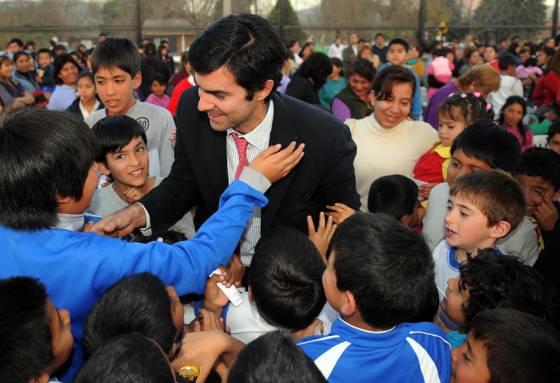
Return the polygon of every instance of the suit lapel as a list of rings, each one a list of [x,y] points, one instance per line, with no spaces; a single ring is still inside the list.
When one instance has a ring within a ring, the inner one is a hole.
[[[226,145],[226,132],[218,132],[212,129],[205,112],[201,117],[206,121],[203,125],[203,131],[206,139],[200,141],[206,143],[206,147],[202,150],[203,162],[208,172],[205,176],[208,179],[212,195],[209,197],[216,201],[216,208],[221,195],[228,186],[227,162]]]
[[[284,149],[292,141],[297,141],[299,136],[293,120],[290,116],[289,111],[282,96],[275,92],[273,97],[274,103],[274,113],[272,126],[269,145],[274,145],[280,143]],[[274,217],[289,187],[294,171],[291,171],[287,176],[273,184],[266,194],[269,200],[268,205],[262,209],[262,219],[261,228],[268,228],[272,223]]]

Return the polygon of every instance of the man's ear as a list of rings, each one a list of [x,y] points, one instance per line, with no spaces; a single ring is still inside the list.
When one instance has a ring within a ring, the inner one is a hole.
[[[101,162],[97,162],[97,167],[100,172],[106,176],[109,176],[111,172],[110,171],[108,167],[103,163]]]
[[[142,82],[142,76],[141,71],[139,71],[132,77],[133,87],[135,90],[139,88]]]
[[[274,81],[270,79],[264,83],[264,84],[263,88],[255,93],[255,97],[258,101],[262,101],[266,99],[271,93],[273,89],[274,85]]]
[[[348,291],[344,291],[344,301],[340,309],[341,314],[344,316],[348,317],[354,315],[357,310],[357,306],[355,298],[352,292]]]
[[[502,238],[509,234],[511,230],[511,225],[509,222],[505,221],[500,221],[495,225],[491,227],[491,238],[497,239]]]

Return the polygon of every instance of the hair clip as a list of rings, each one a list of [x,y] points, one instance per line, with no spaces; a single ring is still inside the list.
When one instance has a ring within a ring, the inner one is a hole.
[[[456,93],[454,91],[452,94],[451,92],[448,96],[448,98],[449,98],[453,97]]]
[[[479,92],[474,92],[473,95],[478,98],[479,97],[481,96],[481,93]]]
[[[467,94],[463,92],[463,93],[460,94],[461,98],[466,98],[467,96]]]
[[[486,110],[489,111],[492,109],[492,104],[488,103],[486,106]]]

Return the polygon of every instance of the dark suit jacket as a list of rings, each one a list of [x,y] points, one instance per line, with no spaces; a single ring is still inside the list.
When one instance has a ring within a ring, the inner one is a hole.
[[[315,218],[325,205],[341,202],[357,209],[361,203],[357,193],[353,163],[357,148],[353,141],[348,128],[325,111],[290,97],[274,92],[274,113],[270,141],[270,145],[280,143],[284,147],[294,140],[306,144],[304,157],[298,165],[284,178],[273,184],[266,194],[270,203],[262,209],[261,233],[275,225],[280,224],[306,231],[306,217],[309,213]],[[220,196],[228,185],[226,150],[226,132],[216,132],[210,126],[207,114],[198,112],[198,87],[184,91],[179,105],[177,117],[177,140],[175,148],[175,159],[169,176],[157,187],[140,201],[149,212],[152,227],[157,230],[170,226],[182,217],[191,207],[196,206],[195,224],[198,228],[207,218],[217,210]]]

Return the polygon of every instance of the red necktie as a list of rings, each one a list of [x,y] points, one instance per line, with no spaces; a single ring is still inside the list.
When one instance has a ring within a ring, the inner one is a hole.
[[[246,154],[247,150],[248,142],[245,138],[241,137],[236,133],[232,133],[233,138],[237,149],[239,158],[239,162],[235,174],[235,179],[238,179],[243,168],[248,165],[248,162]]]

